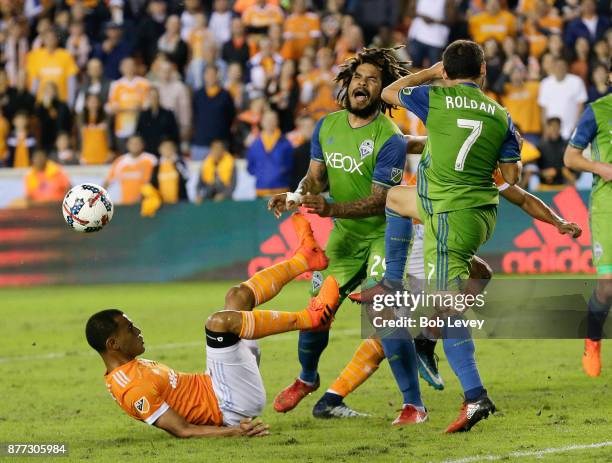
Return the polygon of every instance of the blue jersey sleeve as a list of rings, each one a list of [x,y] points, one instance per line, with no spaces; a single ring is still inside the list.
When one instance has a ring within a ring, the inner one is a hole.
[[[324,162],[324,157],[319,137],[322,124],[325,118],[323,116],[317,123],[314,129],[311,140],[310,156],[312,160],[321,161],[319,162]]]
[[[505,139],[501,147],[499,155],[499,162],[506,163],[514,163],[520,161],[520,150],[519,135],[509,115],[508,117],[508,128]]]
[[[404,87],[399,91],[398,96],[402,106],[413,112],[425,125],[428,115],[429,107],[429,93],[430,85],[423,85],[425,86],[409,87]]]
[[[582,115],[575,130],[574,131],[570,139],[569,144],[574,147],[583,150],[592,142],[596,135],[597,129],[597,125],[594,113],[590,105],[588,105]]]
[[[404,167],[406,156],[406,142],[403,136],[396,134],[387,140],[378,153],[374,170],[372,181],[386,187],[391,187],[400,184],[403,176]]]

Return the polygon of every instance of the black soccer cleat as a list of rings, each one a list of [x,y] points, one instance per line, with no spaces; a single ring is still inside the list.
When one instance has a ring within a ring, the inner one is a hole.
[[[495,404],[491,400],[485,391],[477,400],[463,403],[458,418],[452,423],[448,427],[445,432],[448,433],[465,432],[469,431],[476,424],[483,419],[487,419],[490,414],[494,414],[496,410]]]
[[[354,418],[367,417],[368,415],[354,410],[349,407],[343,402],[337,405],[332,405],[323,399],[321,399],[314,405],[312,413],[313,417],[321,419],[342,418]]]
[[[416,337],[414,341],[417,357],[417,363],[419,374],[430,386],[437,390],[443,390],[445,386],[442,378],[439,372],[438,365],[438,357],[434,350],[437,342],[424,338]]]

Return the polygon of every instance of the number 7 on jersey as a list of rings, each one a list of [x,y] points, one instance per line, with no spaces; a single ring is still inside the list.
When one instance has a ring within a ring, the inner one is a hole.
[[[467,128],[471,129],[471,132],[461,147],[458,153],[455,164],[455,171],[463,171],[466,158],[471,148],[481,133],[483,122],[481,121],[466,119],[457,119],[457,126],[461,128]]]

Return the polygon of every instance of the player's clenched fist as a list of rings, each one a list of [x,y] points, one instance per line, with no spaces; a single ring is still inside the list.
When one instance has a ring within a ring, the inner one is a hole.
[[[255,420],[250,418],[241,420],[240,424],[237,428],[239,429],[239,435],[249,437],[261,437],[269,435],[269,425],[265,424],[259,419]]]
[[[302,206],[306,208],[308,213],[316,214],[322,217],[327,217],[331,216],[331,204],[327,202],[323,196],[307,194],[302,199]]]

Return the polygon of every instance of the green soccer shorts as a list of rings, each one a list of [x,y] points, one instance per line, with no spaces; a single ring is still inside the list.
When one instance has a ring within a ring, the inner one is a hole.
[[[599,276],[612,275],[612,233],[609,232],[612,225],[612,214],[607,214],[592,214],[590,220],[592,247],[593,264]]]
[[[438,290],[460,290],[461,280],[469,279],[471,261],[481,245],[485,243],[493,234],[496,222],[497,207],[493,205],[446,212],[430,215],[423,210],[420,200],[418,203],[419,211],[425,228],[424,235],[424,253],[425,274],[428,285]]]
[[[340,289],[340,303],[367,278],[370,284],[383,278],[385,269],[384,256],[385,246],[383,233],[370,237],[357,237],[333,227],[325,251],[329,259],[329,267],[321,272],[313,272],[311,295],[316,295],[326,277],[330,275],[334,276],[338,282]]]

